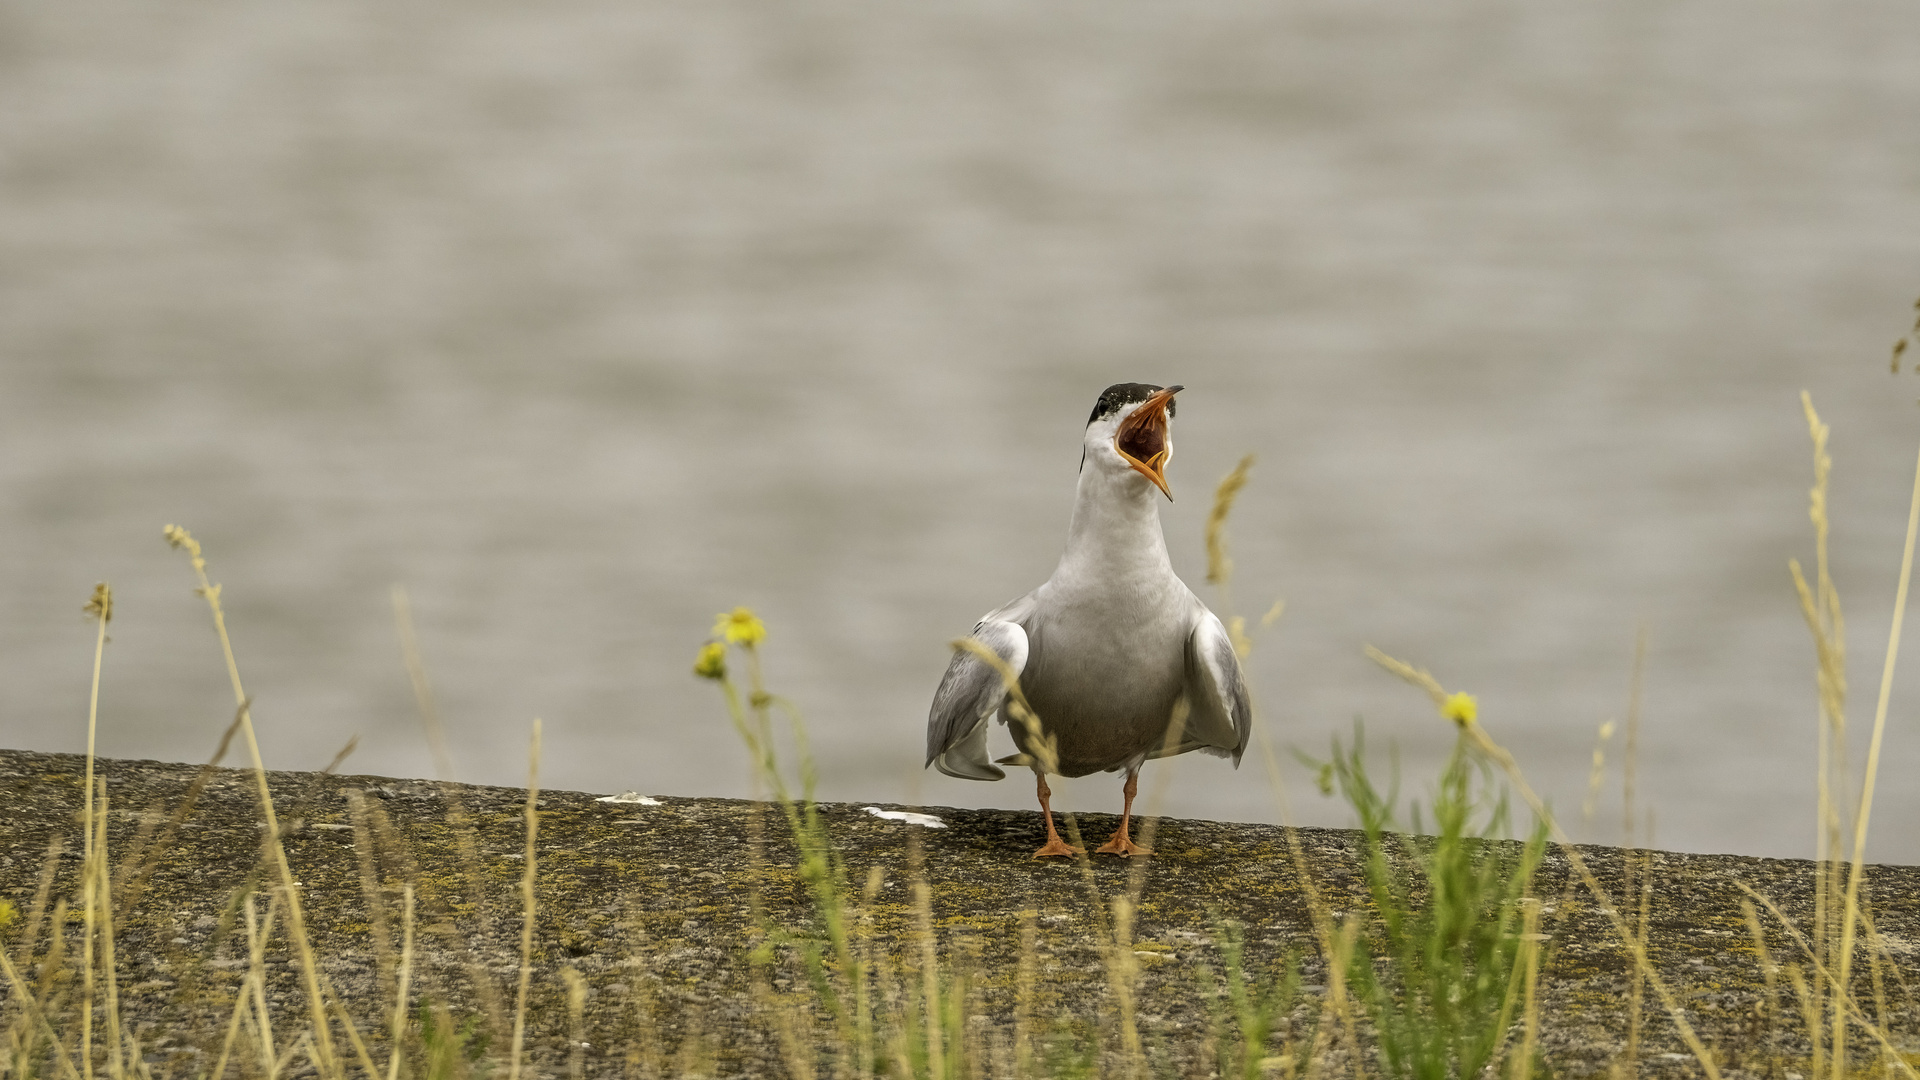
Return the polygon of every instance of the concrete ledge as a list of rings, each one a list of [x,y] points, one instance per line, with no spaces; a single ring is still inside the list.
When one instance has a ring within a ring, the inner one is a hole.
[[[655,805],[599,802],[593,794],[557,791],[541,794],[530,1048],[544,1070],[565,1073],[572,1050],[564,967],[578,970],[588,990],[583,1017],[589,1075],[627,1075],[636,1063],[679,1062],[729,1076],[781,1075],[779,1038],[749,987],[747,949],[756,938],[750,896],[757,884],[773,923],[806,934],[812,914],[778,808],[735,800],[663,798]],[[380,1032],[402,882],[414,881],[420,901],[415,992],[449,999],[458,1015],[509,1015],[520,950],[524,791],[361,776],[269,774],[321,966],[366,1031]],[[1037,812],[927,808],[948,826],[939,830],[875,816],[857,804],[825,804],[820,809],[856,890],[877,869],[884,877],[869,911],[874,944],[918,964],[912,880],[930,881],[934,929],[973,977],[977,1026],[989,1044],[1010,1022],[1024,911],[1034,911],[1033,993],[1041,1020],[1093,1033],[1110,1022],[1109,946],[1098,898],[1124,893],[1135,866],[1119,859],[1037,863],[1026,855],[1040,840]],[[110,847],[117,867],[159,852],[146,883],[123,879],[118,941],[123,1010],[159,1061],[188,1073],[211,1066],[246,966],[245,932],[233,927],[238,896],[251,887],[270,892],[252,773],[214,769],[194,796],[198,766],[100,760],[111,800]],[[1223,922],[1243,925],[1249,966],[1266,972],[1297,954],[1310,998],[1326,980],[1284,828],[1170,819],[1160,823],[1130,950],[1139,972],[1138,1025],[1153,1058],[1178,1075],[1211,1054],[1207,1037]],[[1769,896],[1804,929],[1811,924],[1815,869],[1810,862],[1652,853],[1651,956],[1727,1069],[1760,1076],[1769,1060],[1804,1058],[1807,1042],[1790,999],[1769,1002],[1740,905],[1740,881]],[[1604,1074],[1625,1042],[1630,961],[1557,852],[1550,852],[1537,883],[1552,938],[1542,975],[1546,1054],[1560,1076]],[[23,913],[4,938],[17,958],[30,913],[51,867],[51,897],[73,897],[78,876],[83,758],[0,750],[0,895]],[[1865,888],[1888,952],[1920,972],[1920,867],[1873,867]],[[1303,828],[1297,833],[1314,885],[1336,912],[1367,908],[1356,832]],[[1662,1010],[1649,994],[1641,1053],[1643,1075],[1699,1075]],[[298,970],[278,931],[267,953],[272,1002],[294,1028],[305,1023]],[[1920,1017],[1902,982],[1886,975],[1893,1029],[1914,1050]],[[1581,850],[1610,889],[1623,879],[1623,852],[1594,846]],[[807,989],[790,956],[774,959],[775,996]],[[1078,823],[1097,843],[1115,821],[1091,814]],[[1798,959],[1788,937],[1768,925],[1775,958]],[[1859,992],[1873,998],[1864,957]]]

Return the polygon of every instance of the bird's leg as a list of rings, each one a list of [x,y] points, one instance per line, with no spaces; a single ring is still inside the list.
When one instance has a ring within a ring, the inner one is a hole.
[[[1080,853],[1077,849],[1071,848],[1062,841],[1055,828],[1050,809],[1050,789],[1046,781],[1044,772],[1036,769],[1038,799],[1041,805],[1047,833],[1047,842],[1033,853],[1034,857],[1059,856],[1072,856]]]
[[[1130,819],[1131,805],[1137,793],[1137,773],[1129,769],[1123,789],[1124,805],[1122,820],[1119,827],[1106,843],[1096,850],[1101,853],[1117,854],[1122,856],[1151,855],[1151,851],[1132,842],[1130,838]]]

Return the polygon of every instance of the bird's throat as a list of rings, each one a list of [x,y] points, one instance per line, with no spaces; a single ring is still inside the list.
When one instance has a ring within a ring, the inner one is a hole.
[[[1159,491],[1138,472],[1087,468],[1080,475],[1066,547],[1054,578],[1098,580],[1171,574],[1158,508]]]

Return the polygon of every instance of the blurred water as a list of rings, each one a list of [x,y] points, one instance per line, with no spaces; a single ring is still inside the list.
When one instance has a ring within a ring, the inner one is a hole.
[[[216,641],[162,524],[185,523],[208,545],[272,766],[315,769],[358,732],[352,771],[429,774],[391,624],[388,584],[407,584],[463,780],[519,783],[530,719],[546,718],[545,784],[591,790],[744,795],[745,767],[714,693],[687,670],[715,612],[745,602],[765,614],[769,680],[808,711],[826,798],[1030,806],[1027,783],[971,784],[919,770],[925,710],[953,635],[1048,574],[1064,533],[1085,410],[1110,381],[1184,382],[1166,524],[1177,567],[1197,586],[1210,487],[1246,451],[1260,459],[1234,520],[1235,609],[1288,605],[1248,666],[1279,742],[1319,753],[1360,714],[1418,788],[1451,737],[1421,698],[1360,658],[1371,641],[1481,695],[1482,715],[1585,837],[1620,837],[1617,772],[1595,823],[1578,820],[1595,727],[1624,711],[1636,627],[1650,635],[1639,786],[1664,846],[1787,856],[1812,850],[1813,660],[1785,567],[1810,555],[1803,386],[1835,426],[1836,573],[1851,619],[1856,757],[1871,717],[1911,481],[1920,381],[1885,370],[1920,283],[1920,10],[1905,2],[1134,2],[774,3],[691,4],[0,5],[0,731],[13,747],[81,749],[92,631],[78,611],[95,579],[111,578],[119,600],[102,701],[103,754],[201,760],[232,712]],[[1870,856],[1920,861],[1920,658],[1911,657],[1894,693]],[[1256,820],[1278,814],[1264,767],[1186,758],[1146,773],[1170,813]],[[1298,819],[1346,824],[1282,750]],[[1057,784],[1066,807],[1117,810],[1115,777]]]

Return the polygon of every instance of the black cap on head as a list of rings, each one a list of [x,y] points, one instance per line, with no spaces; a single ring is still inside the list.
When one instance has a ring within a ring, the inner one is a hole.
[[[1126,406],[1143,402],[1164,388],[1157,385],[1141,383],[1116,383],[1102,392],[1089,417],[1088,425],[1115,413]],[[1169,401],[1167,414],[1170,418],[1175,414],[1175,404]]]

